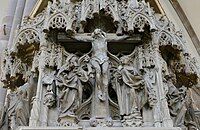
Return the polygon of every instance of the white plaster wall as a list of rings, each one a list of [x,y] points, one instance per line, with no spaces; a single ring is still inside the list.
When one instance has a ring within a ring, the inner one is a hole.
[[[8,0],[0,0],[0,23],[1,23],[4,16],[6,15],[8,7]]]
[[[178,0],[180,4],[184,10],[185,13],[194,29],[199,39],[200,39],[200,0]]]

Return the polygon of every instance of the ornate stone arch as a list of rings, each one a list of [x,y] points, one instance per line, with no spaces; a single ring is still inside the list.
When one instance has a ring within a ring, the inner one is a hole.
[[[184,45],[184,40],[183,40],[181,35],[179,35],[179,31],[175,31],[177,30],[175,28],[171,28],[168,24],[163,30],[159,31],[159,33],[157,33],[157,39],[156,43],[158,44],[162,57],[166,62],[168,66],[171,70],[170,70],[172,74],[176,75],[177,84],[179,85],[183,85],[189,87],[190,87],[197,84],[198,76],[196,67],[194,61],[191,60],[191,58],[187,52],[184,52],[187,50],[185,46]]]
[[[56,12],[58,13],[53,14],[49,19],[45,29],[44,31],[49,31],[50,28],[55,29],[65,29],[66,31],[70,31],[74,30],[72,26],[72,25],[75,20],[73,17],[66,16],[66,15],[61,12]]]
[[[185,51],[186,50],[185,43],[185,38],[184,40],[183,35],[181,31],[177,31],[174,24],[165,17],[166,16],[162,16],[155,19],[155,21],[157,29],[155,33],[153,34],[155,39],[155,41],[154,42],[160,46],[171,46],[173,49],[181,51]]]
[[[134,31],[134,27],[135,28],[139,29],[139,32],[143,32],[144,31],[144,27],[147,25],[150,26],[150,30],[152,31],[156,30],[156,28],[154,22],[150,16],[144,15],[144,13],[138,13],[134,15],[127,20],[126,21],[128,24],[127,23],[128,27],[128,31]]]
[[[49,21],[48,25],[49,23],[49,28],[55,29],[55,28],[59,29],[63,29],[66,28],[67,24],[67,19],[65,15],[61,12],[59,12],[55,14],[50,17]]]
[[[181,51],[184,49],[182,44],[179,43],[181,42],[176,40],[179,40],[174,36],[176,35],[173,35],[170,33],[164,30],[162,31],[160,31],[157,36],[157,39],[156,44],[157,42],[159,46],[170,46],[175,49]]]
[[[159,46],[163,46],[170,45],[170,47],[173,43],[173,38],[170,34],[165,31],[161,31],[158,35],[158,42]]]
[[[95,8],[93,4],[90,4],[85,7],[85,6],[86,5],[82,4],[81,14],[81,18],[80,19],[83,25],[85,23],[87,18],[92,18],[94,13],[95,13],[94,8]]]
[[[39,31],[33,28],[28,28],[21,30],[15,38],[14,44],[12,49],[11,52],[10,52],[14,59],[20,59],[21,62],[27,64],[27,65],[31,65],[35,52],[39,50],[40,43],[41,41],[41,36]]]
[[[49,29],[51,28],[54,29],[64,29],[68,32],[74,32],[76,28],[77,27],[73,27],[74,21],[75,23],[78,19],[78,13],[80,13],[79,7],[80,9],[80,3],[78,4],[67,2],[62,2],[52,1],[54,2],[49,1],[46,10],[46,14],[43,27],[43,32],[45,32],[46,33],[50,31]]]
[[[20,30],[23,30],[29,28],[33,28],[37,30],[41,30],[43,27],[44,22],[45,20],[46,12],[45,11],[47,10],[43,10],[41,13],[37,14],[34,18],[24,17],[22,23],[22,27],[21,25]]]
[[[32,44],[36,43],[38,44],[40,43],[40,39],[41,39],[38,31],[33,28],[26,28],[22,30],[21,30],[15,38],[14,45],[13,49],[11,50],[15,52],[17,48],[19,45]]]
[[[112,23],[116,24],[115,25],[121,22],[121,20],[118,13],[119,13],[118,10],[117,6],[118,6],[116,2],[114,5],[114,2],[106,1],[105,2],[105,3],[101,1],[99,6],[97,6],[98,4],[92,1],[82,1],[81,10],[81,15],[80,20],[82,24],[82,25],[84,28],[87,22],[87,19],[95,19],[97,15],[98,16],[102,17],[100,16],[103,14],[108,17],[112,19]]]
[[[116,7],[114,7],[110,4],[109,4],[105,7],[104,11],[105,9],[106,13],[110,14],[113,19],[114,23],[119,23],[120,22],[120,18],[118,12],[116,11],[118,10],[114,8]],[[116,5],[115,4],[115,6],[116,6]]]
[[[179,45],[183,48],[181,48],[184,52],[186,49],[185,43],[186,43],[185,39],[184,39],[181,31],[177,31],[174,35],[174,39],[177,43]]]

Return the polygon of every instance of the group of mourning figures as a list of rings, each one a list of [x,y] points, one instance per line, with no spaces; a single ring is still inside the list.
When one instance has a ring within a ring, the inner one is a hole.
[[[134,67],[132,60],[134,58],[130,55],[126,55],[119,58],[108,52],[107,43],[110,40],[122,40],[127,38],[130,36],[119,36],[109,39],[106,37],[106,33],[99,29],[96,29],[91,36],[85,37],[72,36],[73,39],[80,41],[92,42],[92,49],[89,53],[79,57],[74,54],[66,54],[68,55],[65,62],[59,70],[51,67],[44,69],[45,73],[42,80],[44,89],[45,89],[43,97],[44,105],[46,105],[48,109],[58,108],[58,118],[57,120],[59,125],[77,125],[80,120],[76,114],[76,111],[80,108],[83,103],[83,99],[84,95],[83,91],[85,83],[91,84],[92,92],[91,96],[92,98],[92,102],[98,102],[97,106],[91,106],[91,113],[90,117],[91,126],[96,126],[93,119],[96,118],[112,118],[110,112],[109,103],[113,99],[111,98],[108,90],[110,85],[117,95],[117,99],[116,103],[119,111],[118,112],[122,126],[133,127],[139,127],[144,126],[144,120],[149,120],[144,118],[144,111],[152,113],[151,115],[157,114],[155,109],[157,102],[156,91],[155,87],[157,84],[157,76],[155,66],[142,71],[137,68],[139,67]],[[31,107],[31,103],[36,91],[36,83],[32,82],[35,76],[31,75],[25,84],[9,94],[4,118],[2,124],[3,127],[9,127],[13,129],[19,126],[28,126],[29,122]],[[185,123],[184,117],[187,110],[184,103],[186,90],[181,95],[178,89],[173,84],[169,75],[165,82],[166,86],[166,97],[169,101],[171,116],[175,126],[183,127]],[[106,126],[112,126],[112,123],[105,125]],[[154,127],[154,123],[149,125]],[[150,121],[145,122],[153,122],[151,118]],[[98,111],[103,111],[103,112],[98,113]],[[77,119],[77,121],[70,119]],[[97,111],[97,113],[93,112],[92,111]]]

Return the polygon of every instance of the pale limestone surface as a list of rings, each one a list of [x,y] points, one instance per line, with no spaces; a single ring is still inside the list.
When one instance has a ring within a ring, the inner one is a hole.
[[[155,15],[153,10],[147,2],[143,1],[130,0],[126,1],[109,0],[59,1],[55,0],[48,2],[48,6],[39,14],[33,18],[26,18],[21,20],[23,15],[22,11],[25,7],[25,0],[19,0],[16,7],[17,11],[13,21],[12,28],[16,28],[17,23],[21,25],[15,32],[11,31],[10,47],[5,51],[2,64],[2,75],[1,79],[5,88],[11,91],[6,96],[2,96],[2,102],[6,97],[6,104],[2,104],[0,127],[4,130],[29,129],[86,129],[90,130],[95,129],[142,129],[160,129],[173,130],[183,128],[194,129],[198,129],[198,115],[189,112],[194,111],[193,102],[190,95],[190,88],[198,86],[199,69],[195,61],[191,56],[187,49],[186,43],[181,32],[176,30],[174,25],[167,17]],[[61,41],[59,38],[60,35],[65,37]],[[29,126],[24,128],[19,126]]]
[[[45,128],[40,127],[34,128],[26,127],[22,127],[17,130],[102,130],[100,129],[109,130],[182,130],[179,128],[174,128],[176,127],[169,128],[171,127],[167,128],[164,127],[160,128],[151,127],[141,128],[124,128],[114,127],[104,128],[100,127],[96,128],[92,127],[88,128],[80,128],[82,127],[78,128],[74,127],[70,128],[61,127],[59,128],[55,128],[51,127]]]

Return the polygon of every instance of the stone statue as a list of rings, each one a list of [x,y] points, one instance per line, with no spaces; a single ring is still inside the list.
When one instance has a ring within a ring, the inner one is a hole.
[[[118,68],[114,75],[114,86],[117,93],[118,98],[118,102],[120,110],[120,114],[122,117],[122,124],[125,126],[133,126],[138,127],[142,125],[142,119],[140,111],[141,109],[141,101],[139,96],[142,96],[142,98],[145,98],[145,94],[143,95],[140,94],[141,92],[144,88],[145,83],[141,75],[139,75],[138,71],[133,66],[129,65],[130,61],[128,56],[125,56],[121,58],[121,64]]]
[[[7,114],[9,122],[9,124],[12,130],[14,130],[19,126],[28,126],[29,122],[30,110],[29,99],[30,89],[30,85],[29,83],[25,83],[24,85],[19,87],[16,92],[12,92],[9,94],[8,95],[8,105]]]
[[[182,87],[182,91],[178,91],[180,90],[179,89],[181,90],[181,88],[176,88],[176,86],[174,84],[176,81],[175,77],[168,76],[170,77],[165,77],[167,78],[168,90],[167,96],[169,108],[171,117],[174,123],[174,126],[179,127],[185,127],[184,124],[186,110],[187,110],[185,106],[185,101],[184,101],[186,94],[186,89],[184,90],[183,88],[185,87]]]
[[[107,37],[105,32],[104,32],[100,29],[95,29],[91,36],[83,36],[85,37],[79,36],[77,36],[71,37],[79,41],[90,42],[92,43],[92,56],[90,61],[92,65],[95,69],[96,73],[96,86],[98,89],[98,97],[101,101],[105,101],[106,96],[105,94],[108,86],[109,80],[109,58],[107,54],[108,51],[107,46],[107,42],[113,40],[118,41],[116,40],[121,40],[129,37],[127,36],[121,36]]]
[[[187,95],[185,99],[185,106],[187,109],[187,110],[185,114],[185,118],[184,122],[185,126],[189,129],[187,130],[197,130],[199,128],[199,124],[200,126],[198,119],[199,121],[198,116],[195,115],[194,103],[193,103],[191,95],[190,90],[187,90]]]
[[[77,109],[81,102],[82,96],[82,87],[83,87],[81,83],[82,81],[85,82],[89,79],[88,78],[87,72],[86,72],[81,68],[78,65],[78,58],[74,55],[69,55],[67,59],[66,58],[66,63],[60,70],[57,75],[57,78],[56,85],[61,89],[59,97],[60,101],[60,107],[61,111],[59,117],[59,121],[61,125],[72,126],[76,124],[77,118],[75,114],[75,110]]]
[[[162,129],[176,127],[188,127],[189,130],[195,128],[194,124],[196,113],[192,107],[192,99],[187,100],[189,88],[197,84],[197,79],[200,73],[193,60],[189,57],[183,36],[166,17],[161,17],[150,6],[145,0],[48,0],[41,2],[41,6],[33,9],[34,14],[33,17],[26,19],[17,30],[14,41],[10,36],[9,41],[13,41],[13,47],[9,46],[2,59],[2,86],[12,90],[8,95],[6,108],[2,110],[1,105],[2,101],[0,91],[0,130],[2,125],[6,124],[7,130],[14,130],[19,126],[26,126],[28,125],[34,129],[41,127],[45,129],[63,129],[57,126],[72,126],[72,129],[85,129],[85,127],[115,127],[144,127],[161,127],[157,129]],[[24,79],[33,70],[37,76],[37,91],[31,88],[31,83],[27,83],[19,87],[19,81]],[[81,41],[92,44],[92,48],[90,52],[79,57],[89,46],[83,43],[76,43]],[[174,83],[173,78],[165,79],[165,69],[168,74],[174,73],[176,77],[177,83]],[[112,50],[117,56],[111,54],[108,47],[113,47]],[[131,55],[127,55],[134,47],[135,49]],[[48,4],[47,8],[43,10],[43,4]],[[20,3],[15,2],[17,10],[19,7]],[[32,97],[35,96],[32,107]],[[71,38],[77,40],[77,42],[70,39]],[[74,53],[70,55],[67,51]],[[2,111],[6,117],[1,115]],[[129,40],[124,40],[130,36]],[[14,17],[14,26],[16,21]],[[123,40],[120,44],[119,40]],[[8,12],[13,12],[15,9]]]
[[[166,77],[167,82],[168,86],[168,91],[167,96],[170,113],[172,119],[175,127],[188,128],[189,130],[193,130],[197,129],[196,118],[194,114],[194,110],[191,97],[190,98],[189,90],[184,86],[182,86],[178,88],[174,85],[176,82],[176,80],[174,76],[169,75],[169,76]]]
[[[45,103],[48,108],[52,108],[52,107],[56,106],[56,90],[55,79],[56,81],[55,73],[57,72],[50,70],[49,71],[51,72],[47,72],[44,77],[43,80],[43,84],[47,86],[47,88],[46,93],[44,97],[45,97],[44,100],[44,105]]]

